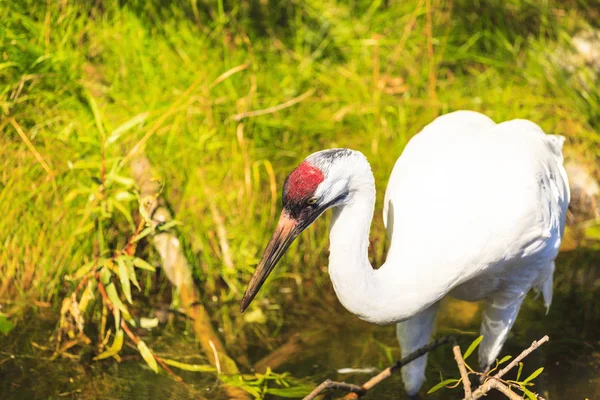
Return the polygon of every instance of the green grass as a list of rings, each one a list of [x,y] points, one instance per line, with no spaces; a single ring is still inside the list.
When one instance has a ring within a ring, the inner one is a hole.
[[[266,337],[285,321],[281,311],[292,298],[278,293],[281,286],[291,287],[294,297],[311,298],[331,288],[323,269],[327,262],[327,217],[303,234],[273,274],[279,285],[264,286],[258,304],[270,304],[266,326],[248,323],[236,312],[244,287],[273,228],[280,206],[281,185],[286,174],[309,153],[329,147],[348,147],[362,151],[371,161],[381,199],[391,167],[410,137],[439,114],[463,108],[484,112],[497,121],[523,117],[537,122],[546,132],[566,135],[571,146],[592,162],[599,156],[600,94],[595,84],[585,86],[560,69],[552,56],[574,33],[594,23],[592,4],[572,1],[432,1],[431,36],[428,32],[426,1],[351,1],[262,2],[132,1],[70,2],[0,1],[0,215],[0,299],[14,305],[8,313],[15,319],[37,300],[58,306],[62,295],[75,286],[63,278],[94,257],[122,247],[134,229],[117,207],[102,221],[100,240],[94,223],[103,212],[91,195],[97,193],[104,145],[106,170],[127,179],[130,165],[122,160],[144,137],[143,148],[165,185],[165,197],[183,225],[178,230],[215,323],[225,328],[223,335],[233,354],[243,354],[247,340],[257,335]],[[209,209],[213,204],[222,215],[235,272],[225,273],[216,223]],[[383,263],[385,251],[380,199],[372,232],[372,257],[375,264]],[[235,122],[235,114],[274,107],[309,91],[315,91],[309,98],[280,111]],[[128,196],[121,201],[127,217],[138,218],[136,201]],[[110,197],[130,189],[124,178],[107,190]],[[141,252],[149,260],[157,258],[147,246]]]

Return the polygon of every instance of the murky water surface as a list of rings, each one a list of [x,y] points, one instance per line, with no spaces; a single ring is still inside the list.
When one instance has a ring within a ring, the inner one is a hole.
[[[546,333],[552,340],[526,359],[523,373],[528,374],[543,365],[545,371],[537,380],[536,390],[549,400],[576,399],[600,399],[600,251],[576,250],[560,254],[557,266],[554,301],[550,312],[546,316],[541,300],[529,295],[502,354],[516,355]],[[121,363],[111,362],[95,363],[90,356],[75,360],[49,360],[49,352],[35,347],[47,345],[48,334],[54,328],[53,321],[41,318],[22,323],[8,336],[0,337],[0,399],[59,399],[63,398],[118,399],[149,399],[226,398],[217,386],[213,374],[181,373],[187,385],[177,383],[164,374],[156,375],[143,365],[133,350],[127,352]],[[340,375],[336,370],[349,367],[382,369],[400,356],[393,326],[377,327],[358,320],[342,308],[330,289],[317,301],[305,304],[294,303],[293,317],[286,318],[285,332],[299,332],[304,339],[299,352],[277,370],[290,372],[295,376],[317,383],[328,378],[356,383],[367,381],[369,374]],[[479,311],[475,304],[452,301],[445,304],[439,320],[438,335],[454,334],[465,349],[478,335]],[[191,338],[181,334],[181,330],[170,327],[160,333],[151,334],[148,340],[158,352],[189,363],[202,362],[202,358]],[[457,377],[458,373],[449,347],[442,347],[430,355],[425,388],[433,386],[440,378]],[[405,398],[401,379],[398,373],[376,387],[366,398],[374,399]],[[461,399],[460,391],[443,389],[436,394],[422,398],[441,399]],[[248,351],[252,362],[270,353],[258,343]],[[503,398],[495,395],[487,398]],[[472,364],[477,364],[473,355]]]

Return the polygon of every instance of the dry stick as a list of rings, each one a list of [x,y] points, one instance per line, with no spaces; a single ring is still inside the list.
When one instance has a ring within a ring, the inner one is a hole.
[[[244,175],[246,190],[246,197],[250,200],[252,191],[251,184],[251,172],[250,160],[247,148],[244,137],[244,123],[239,123],[236,129],[236,135],[238,142],[239,147],[242,154],[244,165]]]
[[[222,74],[213,81],[209,87],[211,88],[211,89],[231,76],[236,73],[244,70],[248,68],[249,64],[245,63],[232,68],[224,73]]]
[[[212,219],[216,226],[216,230],[224,266],[230,273],[234,271],[234,266],[227,236],[227,230],[226,230],[223,217],[216,205],[214,199],[214,194],[207,184],[203,184],[205,196],[209,201],[209,207]],[[206,181],[202,172],[200,169],[199,173],[203,182],[207,182]],[[237,293],[237,289],[234,285],[229,288],[235,293]]]
[[[331,381],[329,378],[319,385],[308,395],[303,400],[309,400],[313,399],[317,396],[322,392],[328,389],[339,389],[350,392],[355,393],[362,395],[362,394],[366,393],[366,390],[359,386],[350,384],[343,382]]]
[[[363,392],[358,392],[354,391],[344,398],[348,399],[358,398],[358,395],[362,395],[398,370],[405,365],[417,359],[436,348],[448,343],[455,343],[455,337],[447,336],[434,341],[419,349],[398,361],[392,366],[387,368],[362,385]],[[311,400],[328,387],[324,382],[316,388],[322,388],[318,393],[316,389],[303,399],[306,400]],[[344,389],[341,385],[335,388]],[[349,387],[354,385],[345,384]]]
[[[471,388],[471,384],[469,378],[468,373],[465,366],[465,362],[462,355],[460,347],[455,343],[452,348],[454,355],[462,380],[465,396],[467,399],[472,395]]]
[[[304,100],[312,95],[315,91],[315,89],[311,89],[299,96],[289,100],[281,104],[265,109],[239,113],[232,116],[231,118],[235,121],[239,121],[245,118],[249,118],[273,113],[289,107],[294,105]]]
[[[488,393],[491,389],[495,389],[499,390],[505,394],[506,390],[507,390],[514,394],[507,386],[500,382],[500,378],[517,365],[523,359],[540,346],[548,341],[549,337],[546,335],[539,340],[533,342],[529,348],[525,350],[510,363],[496,374],[488,378],[491,378],[474,391],[470,397],[466,396],[463,400],[475,400],[482,397]],[[498,389],[501,385],[504,389]],[[522,397],[517,397],[515,398],[520,399]],[[510,399],[514,398],[509,396]]]
[[[519,363],[523,359],[540,346],[545,343],[549,341],[549,337],[546,335],[539,340],[533,342],[529,348],[525,350],[510,363],[504,368],[499,371],[494,377],[498,379],[504,375]]]
[[[217,229],[217,234],[225,268],[231,272],[234,271],[234,266],[227,237],[227,231],[224,224],[224,220],[222,216],[214,202],[210,200],[209,204],[210,212]],[[235,293],[237,290],[234,286],[229,288]]]
[[[10,123],[17,132],[21,138],[25,143],[40,164],[47,173],[49,178],[54,178],[54,173],[52,170],[32,143],[27,137],[20,125],[12,117],[8,119]]]
[[[496,389],[502,393],[511,400],[520,400],[524,399],[522,397],[511,390],[507,386],[496,380],[491,380],[490,383],[490,388]],[[475,397],[470,397],[471,399],[475,399]]]

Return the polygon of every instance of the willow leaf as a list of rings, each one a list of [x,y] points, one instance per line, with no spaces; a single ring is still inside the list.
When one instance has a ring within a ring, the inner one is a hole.
[[[131,294],[130,281],[126,264],[122,257],[118,257],[116,260],[119,267],[119,276],[122,289],[127,301],[131,304],[133,304]]]
[[[184,363],[169,359],[162,358],[163,362],[168,365],[183,370],[193,372],[215,372],[217,371],[215,367],[208,365],[194,364],[190,364]]]
[[[105,351],[93,358],[93,360],[100,360],[112,357],[119,353],[122,348],[123,344],[124,334],[123,330],[118,330],[115,335],[114,341],[110,347]]]
[[[479,336],[478,338],[473,341],[466,351],[463,356],[463,359],[466,360],[473,352],[478,346],[482,340],[483,338],[483,336]]]
[[[461,380],[457,379],[453,378],[454,379],[447,379],[439,383],[430,389],[427,393],[428,394],[430,394],[437,391],[443,387],[447,386],[447,385],[459,382]]]
[[[147,346],[144,341],[140,341],[137,343],[137,347],[139,351],[143,358],[151,369],[156,373],[158,373],[158,366],[156,360]]]
[[[521,383],[525,383],[523,384],[530,382],[542,373],[544,369],[544,367],[540,367],[535,371]]]
[[[156,268],[146,261],[140,258],[134,257],[133,260],[133,265],[139,268],[155,272]]]

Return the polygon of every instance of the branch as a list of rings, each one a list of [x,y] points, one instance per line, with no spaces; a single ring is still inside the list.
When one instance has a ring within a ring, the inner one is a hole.
[[[369,390],[393,374],[403,366],[411,362],[442,345],[449,343],[455,343],[455,338],[451,336],[447,336],[434,341],[419,349],[400,360],[390,367],[387,368],[362,385],[362,387],[341,382],[334,382],[328,379],[315,388],[304,400],[311,400],[328,388],[333,388],[345,390],[351,393],[344,398],[349,399],[354,399],[363,395]]]
[[[495,389],[501,392],[511,399],[521,399],[521,397],[510,390],[510,389],[501,379],[503,375],[504,375],[517,365],[523,359],[535,350],[540,346],[548,341],[549,337],[546,335],[539,340],[532,343],[530,347],[526,349],[510,363],[496,374],[492,376],[488,376],[489,379],[469,396],[468,396],[465,390],[465,396],[463,400],[476,400],[486,395],[491,389]]]
[[[343,382],[331,381],[329,378],[319,385],[308,395],[303,400],[311,400],[327,389],[339,389],[358,394],[362,395],[362,394],[366,393],[366,390],[359,386],[350,384]]]
[[[511,400],[522,400],[522,397],[511,390],[510,389],[509,387],[502,383],[498,380],[493,379],[489,381],[489,387],[497,390],[504,394],[505,396]],[[471,399],[475,399],[477,397],[472,396]]]
[[[549,341],[549,337],[546,335],[539,340],[532,342],[531,346],[525,350],[510,363],[504,368],[497,373],[494,377],[496,378],[500,378],[504,375],[519,363],[523,359],[543,344]]]
[[[454,343],[453,347],[453,351],[456,363],[457,363],[458,367],[462,380],[465,396],[467,399],[472,395],[471,388],[471,384],[469,378],[468,373],[465,366],[465,362],[462,355],[461,350],[458,344]]]
[[[239,121],[245,118],[254,117],[274,113],[283,109],[287,108],[296,104],[311,96],[315,91],[315,89],[311,89],[299,96],[289,100],[283,103],[266,109],[244,112],[236,114],[231,117],[234,121]]]

